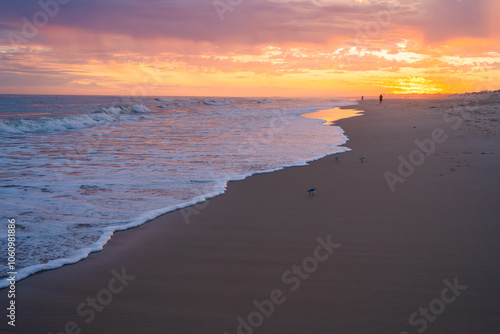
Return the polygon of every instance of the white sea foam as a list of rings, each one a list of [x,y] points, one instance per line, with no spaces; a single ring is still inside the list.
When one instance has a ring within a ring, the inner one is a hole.
[[[252,174],[274,171],[290,166],[303,165],[329,154],[347,151],[342,145],[348,140],[340,127],[322,125],[320,120],[299,117],[305,112],[353,103],[289,99],[275,100],[273,104],[259,104],[247,99],[221,99],[215,101],[233,101],[215,108],[208,108],[197,99],[174,99],[183,106],[181,110],[164,109],[151,113],[156,106],[145,100],[129,107],[102,108],[97,113],[65,115],[55,112],[53,117],[33,119],[31,123],[21,120],[1,120],[0,125],[14,126],[10,122],[17,122],[14,128],[24,134],[21,145],[17,136],[3,136],[0,151],[3,168],[0,177],[0,208],[3,218],[16,218],[18,225],[18,280],[39,271],[51,269],[86,258],[90,253],[101,250],[115,231],[137,226],[164,213],[193,204],[223,193],[229,180],[242,180]],[[93,122],[105,122],[106,127],[97,127]],[[0,247],[3,240],[5,231],[0,231]],[[75,101],[68,97],[67,105],[74,105]]]
[[[218,106],[230,105],[230,104],[235,101],[229,100],[220,100],[210,99],[206,99],[201,102],[207,105]]]
[[[102,108],[89,114],[72,115],[53,117],[44,117],[35,119],[3,120],[0,121],[0,134],[19,134],[26,133],[47,132],[62,131],[85,128],[116,121],[123,120],[120,116],[128,114],[143,113],[152,112],[152,110],[143,105],[135,105],[133,106],[121,106],[106,108]]]
[[[263,104],[272,103],[274,102],[266,99],[262,99],[264,100],[254,100],[255,102]]]

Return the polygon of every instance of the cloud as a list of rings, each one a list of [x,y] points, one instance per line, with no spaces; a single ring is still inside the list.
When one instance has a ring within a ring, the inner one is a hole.
[[[26,85],[60,85],[84,91],[105,87],[110,91],[140,84],[148,74],[143,68],[154,68],[165,81],[161,87],[181,83],[185,87],[199,85],[199,77],[208,82],[223,82],[232,87],[231,79],[238,80],[304,78],[337,76],[336,82],[352,79],[399,74],[405,71],[417,75],[452,75],[456,72],[475,73],[484,70],[498,70],[499,35],[498,20],[494,14],[500,9],[499,0],[245,0],[239,1],[219,0],[231,7],[220,16],[211,0],[99,0],[71,1],[66,5],[47,7],[55,15],[46,15],[47,23],[36,27],[37,20],[44,13],[37,1],[29,0],[3,1],[0,16],[0,78],[18,84],[30,80]],[[23,29],[34,23],[37,31],[29,36],[27,44],[12,46],[8,37],[15,33],[23,37]],[[468,59],[466,63],[456,62],[451,56]],[[41,0],[53,4],[55,0]]]
[[[71,86],[75,88],[92,89],[99,88],[103,88],[103,86],[95,82],[83,83],[77,82],[73,82],[72,81]]]
[[[437,1],[433,0],[428,0],[424,2],[424,7],[428,15],[425,21],[425,36],[426,40],[432,43],[437,43],[452,39],[468,37],[479,38],[485,38],[492,37],[493,33],[490,29],[489,12],[492,4],[492,0],[441,0]]]
[[[45,6],[54,16],[47,15],[47,23],[30,42],[57,47],[69,46],[85,48],[89,45],[105,48],[119,48],[121,43],[128,43],[121,46],[135,50],[150,42],[156,47],[159,41],[173,41],[178,40],[212,44],[223,48],[228,45],[293,44],[318,44],[325,45],[334,41],[354,40],[357,30],[378,29],[378,40],[421,30],[428,42],[435,43],[450,39],[466,37],[486,38],[492,35],[490,13],[495,0],[442,0],[340,1],[315,0],[285,1],[257,0],[236,2],[220,1],[226,4],[222,22],[212,0],[87,0],[83,1],[71,1],[67,5]],[[8,32],[20,32],[26,21],[35,22],[34,16],[44,11],[37,1],[17,0],[3,2],[0,17],[0,36],[6,36]],[[55,3],[55,0],[41,0],[47,3]],[[166,42],[162,47],[168,51],[169,46]]]
[[[394,7],[395,2],[385,2],[369,5],[363,3],[337,2],[320,6],[313,1],[277,1],[261,0],[243,1],[237,6],[228,5],[232,10],[225,11],[222,22],[212,1],[200,0],[166,1],[148,0],[89,0],[85,1],[74,1],[60,8],[54,17],[50,17],[47,26],[40,29],[40,33],[34,38],[32,42],[50,45],[68,45],[68,39],[82,38],[88,43],[89,35],[94,36],[94,43],[103,45],[119,36],[128,37],[136,41],[175,40],[205,42],[222,46],[227,45],[246,45],[282,43],[298,44],[302,43],[317,44],[325,44],[334,39],[345,40],[354,38],[356,28],[374,20],[378,12]],[[0,14],[0,22],[19,33],[24,25],[23,18],[33,22],[33,16],[42,10],[35,2],[26,0],[8,1]],[[400,24],[414,21],[419,12],[414,3],[397,5],[398,15],[393,17],[393,23]],[[62,38],[60,31],[67,33],[67,38]],[[163,46],[168,50],[168,44]]]

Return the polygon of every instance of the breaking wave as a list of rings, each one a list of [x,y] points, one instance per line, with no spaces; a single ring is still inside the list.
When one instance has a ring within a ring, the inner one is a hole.
[[[153,111],[144,105],[135,105],[133,106],[118,106],[107,108],[102,108],[89,114],[85,114],[51,117],[44,117],[37,119],[31,119],[9,120],[0,121],[0,134],[18,134],[44,132],[64,131],[74,129],[79,129],[96,126],[105,123],[119,121],[126,115],[142,114]]]

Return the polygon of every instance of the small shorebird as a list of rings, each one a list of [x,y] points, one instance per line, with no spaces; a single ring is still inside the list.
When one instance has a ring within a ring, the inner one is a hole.
[[[335,157],[335,161],[338,162],[340,162],[340,157]]]
[[[360,162],[364,162],[365,158],[366,157],[361,157],[360,160]]]
[[[312,188],[307,191],[309,195],[310,195],[314,196],[316,191],[316,188]]]

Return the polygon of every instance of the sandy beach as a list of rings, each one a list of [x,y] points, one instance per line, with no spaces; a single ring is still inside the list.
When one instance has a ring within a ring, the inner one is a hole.
[[[282,334],[454,333],[495,334],[500,327],[500,243],[500,97],[477,97],[423,100],[387,99],[380,105],[378,100],[364,100],[355,108],[364,111],[364,115],[337,121],[349,138],[347,145],[352,151],[326,157],[303,167],[294,167],[230,183],[226,193],[196,206],[166,214],[140,227],[116,234],[103,250],[76,264],[37,274],[16,284],[16,327],[8,326],[5,317],[0,326],[1,333],[89,333],[104,334],[133,333],[206,334],[263,333]],[[6,308],[7,296],[4,288],[1,292],[2,305]],[[315,195],[308,195],[307,189],[317,188]]]

